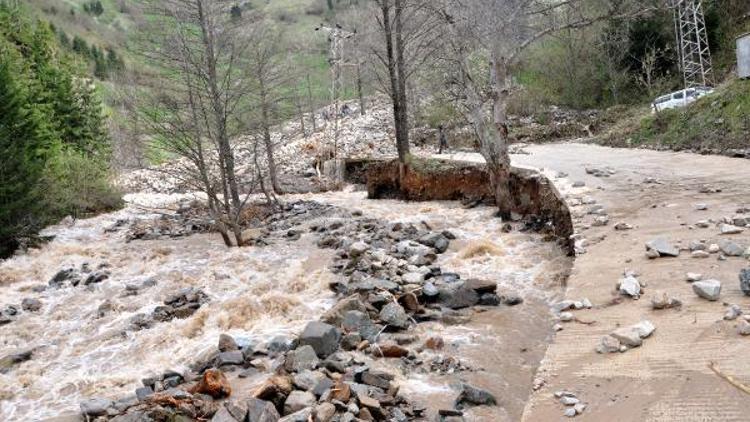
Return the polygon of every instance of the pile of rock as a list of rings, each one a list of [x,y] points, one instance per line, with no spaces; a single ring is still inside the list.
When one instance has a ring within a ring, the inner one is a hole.
[[[86,286],[99,283],[109,278],[110,272],[106,269],[109,265],[106,263],[101,263],[94,271],[87,262],[81,265],[80,270],[73,268],[66,268],[59,271],[49,280],[48,284],[49,288],[61,288],[69,285],[75,287],[79,285]],[[43,286],[39,286],[35,291],[40,291],[44,290]]]
[[[201,306],[209,301],[208,296],[200,289],[189,287],[182,289],[175,294],[171,295],[164,300],[163,305],[157,306],[150,315],[139,313],[131,317],[129,329],[136,331],[151,328],[155,322],[166,322],[175,319],[182,319],[187,318],[194,314]]]
[[[411,403],[399,393],[394,374],[377,369],[373,363],[378,359],[400,359],[402,371],[419,370],[449,373],[469,369],[458,360],[435,354],[445,344],[439,336],[422,339],[406,331],[423,321],[438,320],[448,323],[467,322],[472,315],[468,308],[478,305],[491,306],[520,304],[522,299],[512,295],[501,297],[496,292],[497,282],[475,279],[463,279],[456,273],[444,273],[435,263],[438,255],[446,251],[455,237],[451,232],[432,231],[425,225],[386,222],[364,217],[360,213],[310,202],[296,202],[263,220],[264,241],[293,240],[307,232],[314,236],[319,247],[337,249],[331,268],[341,276],[329,286],[340,296],[338,302],[317,321],[311,321],[297,338],[276,337],[265,343],[239,342],[227,335],[221,335],[217,349],[192,364],[190,374],[180,374],[173,371],[145,379],[128,406],[111,401],[101,413],[101,406],[81,406],[88,416],[115,416],[116,421],[154,420],[169,411],[173,418],[177,415],[223,422],[248,421],[335,421],[380,420],[404,421],[422,418],[425,409]],[[167,300],[150,315],[136,315],[131,322],[134,329],[146,328],[154,322],[189,316],[208,299],[201,290],[185,289]],[[460,417],[465,406],[496,404],[496,399],[487,391],[468,385],[462,385],[453,409],[440,411],[452,418]],[[268,370],[273,371],[251,395],[222,400],[232,392],[222,373],[238,371],[237,377],[259,377]],[[222,394],[213,394],[207,385],[223,385]],[[424,351],[430,351],[426,359],[419,355]]]

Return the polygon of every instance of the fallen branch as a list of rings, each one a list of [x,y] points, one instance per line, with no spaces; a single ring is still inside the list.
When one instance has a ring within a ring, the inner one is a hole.
[[[747,394],[750,394],[750,387],[738,381],[731,376],[724,373],[716,366],[715,362],[711,361],[708,366],[712,371],[738,389]]]

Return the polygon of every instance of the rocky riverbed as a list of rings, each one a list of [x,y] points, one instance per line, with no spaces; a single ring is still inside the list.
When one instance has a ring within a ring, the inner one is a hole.
[[[66,414],[74,421],[80,414],[122,420],[159,420],[179,413],[194,418],[233,418],[255,411],[305,418],[311,412],[337,421],[391,416],[399,420],[441,417],[517,420],[530,389],[533,375],[551,337],[553,321],[547,307],[560,292],[569,261],[555,245],[534,234],[520,232],[521,222],[512,230],[495,218],[491,208],[464,209],[459,203],[369,201],[358,191],[288,197],[284,211],[265,217],[260,225],[248,232],[257,246],[238,249],[224,249],[218,237],[191,221],[181,196],[137,195],[119,212],[52,228],[47,233],[57,237],[46,246],[2,263],[3,308],[14,307],[1,327],[3,342],[0,412],[5,420],[38,420]],[[516,337],[525,334],[512,348],[498,340]],[[488,357],[486,350],[494,344],[504,355]],[[501,399],[503,406],[486,406]]]

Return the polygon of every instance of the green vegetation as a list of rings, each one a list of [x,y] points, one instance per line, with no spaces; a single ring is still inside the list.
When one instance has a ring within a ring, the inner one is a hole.
[[[743,149],[748,148],[750,136],[750,80],[734,80],[716,89],[715,93],[702,98],[695,103],[685,108],[666,110],[657,114],[652,114],[643,110],[627,119],[623,119],[602,139],[606,144],[617,146],[664,146],[674,150],[725,151],[731,149]]]
[[[111,208],[118,205],[119,200],[108,184],[109,140],[104,125],[104,117],[95,87],[92,82],[80,73],[74,62],[60,46],[50,26],[46,23],[29,19],[25,10],[0,2],[0,154],[3,158],[0,168],[0,257],[13,251],[23,239],[31,237],[42,227],[67,215],[79,215]]]

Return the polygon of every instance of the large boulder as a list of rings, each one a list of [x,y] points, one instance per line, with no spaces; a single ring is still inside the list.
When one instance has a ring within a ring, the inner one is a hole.
[[[497,400],[490,392],[464,383],[461,388],[461,391],[455,401],[455,408],[462,409],[468,406],[497,405]]]
[[[308,345],[312,347],[320,358],[325,358],[335,352],[338,348],[341,335],[340,331],[334,326],[318,321],[314,321],[307,324],[299,339],[299,344],[303,346]]]
[[[452,283],[454,284],[439,287],[439,292],[438,297],[440,302],[445,306],[452,309],[458,309],[470,307],[478,304],[480,298],[478,293],[471,287],[463,283]]]

